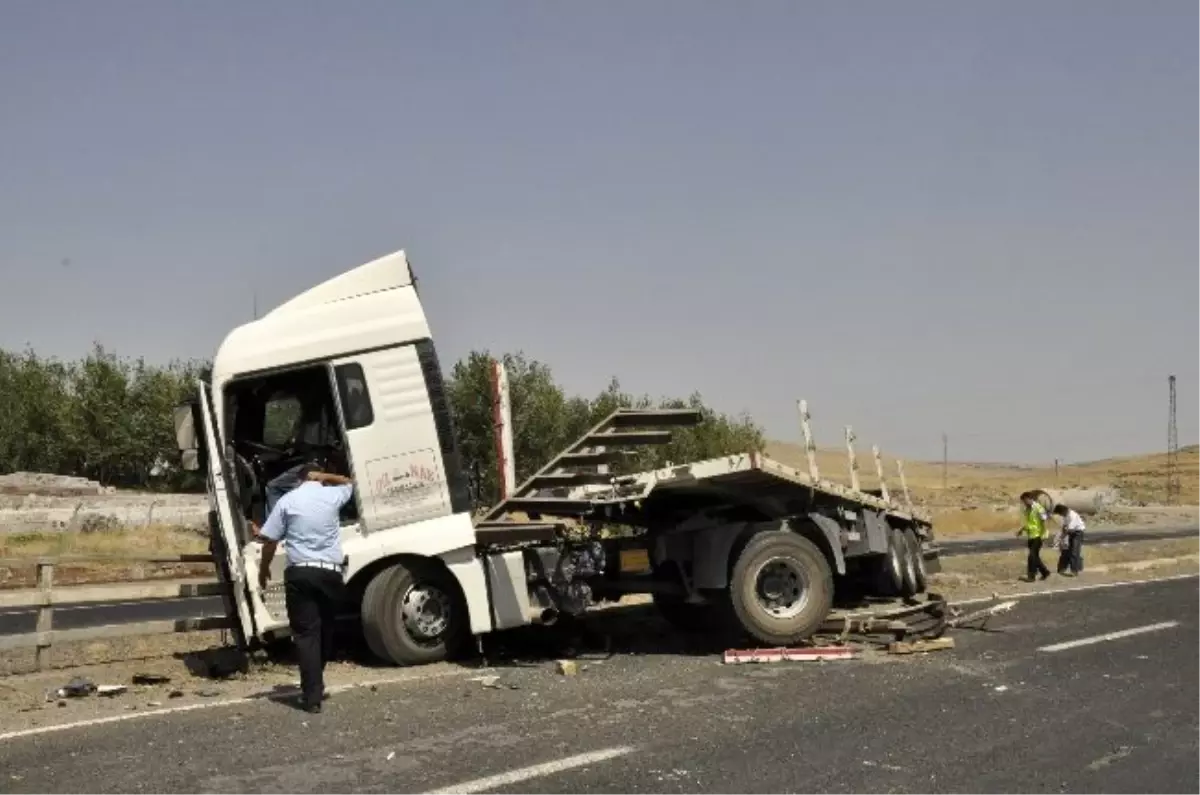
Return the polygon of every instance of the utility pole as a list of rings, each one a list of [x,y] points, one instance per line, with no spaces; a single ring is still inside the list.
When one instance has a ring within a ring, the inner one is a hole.
[[[943,491],[948,490],[948,436],[944,431],[942,435],[943,449],[942,484]]]
[[[1167,456],[1166,478],[1167,482],[1167,490],[1166,501],[1168,505],[1176,504],[1180,495],[1180,484],[1178,468],[1178,442],[1176,418],[1176,378],[1173,374],[1168,376],[1169,394]]]

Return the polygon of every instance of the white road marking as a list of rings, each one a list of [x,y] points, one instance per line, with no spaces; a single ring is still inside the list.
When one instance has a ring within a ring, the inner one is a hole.
[[[637,749],[627,746],[621,746],[581,754],[541,764],[516,769],[503,773],[464,782],[432,791],[429,795],[449,795],[456,792],[465,795],[492,790],[542,776],[549,775],[618,757],[631,753]]]
[[[57,732],[77,728],[84,728],[112,723],[210,708],[265,701],[290,696],[292,692],[282,693],[273,690],[257,692],[243,697],[197,703],[91,719],[0,733],[0,742],[26,737]],[[326,689],[331,695],[360,688],[422,681],[453,676],[464,676],[471,672],[467,670],[448,670],[436,672],[423,672],[419,675],[407,674],[357,683],[331,686]]]
[[[950,603],[954,606],[963,606],[996,602],[1005,600],[1081,592],[1121,587],[1135,586],[1197,578],[1200,577],[1200,573],[1185,574],[1151,579],[1102,583],[1078,586],[1070,586],[1063,588],[1037,591],[1021,592],[963,600]]]
[[[1179,621],[1168,621],[1104,634],[1050,645],[1038,648],[1038,651],[1049,652],[1056,652],[1093,644],[1120,639],[1141,634],[1173,628],[1178,626]]]

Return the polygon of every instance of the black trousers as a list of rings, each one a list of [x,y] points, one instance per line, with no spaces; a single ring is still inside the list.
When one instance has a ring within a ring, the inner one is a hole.
[[[343,582],[340,574],[332,570],[309,567],[288,566],[285,570],[285,595],[287,611],[298,660],[303,697],[306,704],[319,704],[325,692],[323,676],[324,667],[332,656],[336,614],[343,598]]]
[[[1068,546],[1061,550],[1057,567],[1059,574],[1063,573],[1069,569],[1074,574],[1079,574],[1083,568],[1082,561],[1082,547],[1083,533],[1079,531],[1067,533]]]
[[[1032,580],[1039,573],[1044,576],[1049,576],[1050,572],[1042,560],[1040,554],[1044,542],[1044,538],[1030,538],[1027,542],[1028,551],[1027,568],[1028,577]]]

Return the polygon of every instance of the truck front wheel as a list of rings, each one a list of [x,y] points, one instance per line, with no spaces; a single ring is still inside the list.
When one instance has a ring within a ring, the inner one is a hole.
[[[729,593],[732,610],[741,628],[756,640],[765,644],[787,646],[806,639],[816,632],[832,607],[834,591],[832,569],[822,552],[808,539],[791,532],[764,532],[753,537],[742,550],[733,567]]]
[[[362,620],[365,639],[372,652],[386,662],[401,665],[413,665],[442,661],[458,653],[469,636],[466,609],[452,576],[435,565],[418,561],[407,561],[394,564],[376,574],[364,591],[362,603]]]

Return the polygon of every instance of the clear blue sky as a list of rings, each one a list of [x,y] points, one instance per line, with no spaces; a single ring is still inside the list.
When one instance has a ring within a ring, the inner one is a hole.
[[[943,430],[955,459],[1049,461],[1162,449],[1166,440],[1166,374],[1178,374],[1181,441],[1196,441],[1198,408],[1197,4],[1193,2],[709,2],[503,3],[71,2],[8,0],[0,8],[0,345],[75,358],[97,339],[120,353],[155,360],[211,356],[226,330],[250,318],[254,293],[265,309],[339,271],[400,247],[411,253],[446,366],[472,348],[524,352],[550,364],[570,390],[593,393],[615,373],[630,391],[680,395],[698,389],[720,410],[751,412],[777,438],[797,438],[794,398],[808,397],[822,443],[838,443],[843,423],[853,423],[864,447],[874,441],[908,457],[940,457]]]

